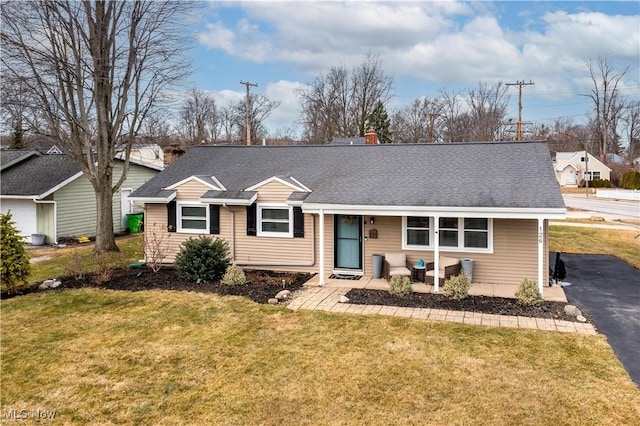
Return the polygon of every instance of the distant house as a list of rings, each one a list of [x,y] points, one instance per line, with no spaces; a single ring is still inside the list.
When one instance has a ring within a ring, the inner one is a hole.
[[[4,213],[10,211],[22,236],[29,237],[33,234],[44,234],[48,244],[57,242],[60,237],[94,236],[96,232],[96,203],[93,187],[84,175],[75,161],[64,155],[47,155],[34,150],[3,150],[0,154],[0,210]],[[142,212],[142,207],[133,205],[127,198],[131,192],[156,175],[163,168],[152,165],[143,165],[132,160],[128,175],[119,193],[115,194],[113,200],[114,232],[118,233],[126,230],[125,214],[129,213]],[[114,175],[114,181],[122,174],[123,162],[117,160]]]
[[[243,267],[318,273],[320,286],[334,274],[355,276],[372,275],[374,254],[404,253],[409,262],[433,262],[440,279],[439,258],[474,259],[473,282],[516,286],[525,278],[537,279],[541,290],[548,277],[548,220],[564,218],[566,211],[545,142],[502,142],[461,144],[409,144],[294,146],[196,146],[133,193],[130,198],[144,204],[146,221],[163,225],[172,233],[171,244],[166,246],[167,261],[173,261],[181,242],[198,235],[209,235],[227,240],[233,261]]]
[[[560,186],[576,187],[580,185],[581,181],[586,180],[603,179],[610,180],[611,169],[591,154],[585,157],[585,151],[577,151],[575,152],[552,152],[552,157],[556,178]]]
[[[134,143],[131,148],[130,159],[139,164],[146,164],[164,168],[164,150],[157,144],[142,144]],[[124,159],[126,153],[122,152],[118,152],[115,157],[119,159]]]

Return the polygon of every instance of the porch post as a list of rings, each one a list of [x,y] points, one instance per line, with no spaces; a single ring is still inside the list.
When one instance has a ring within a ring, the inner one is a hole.
[[[544,229],[544,219],[539,217],[537,220],[538,228],[538,287],[541,297],[543,294],[544,268],[544,242],[545,238]]]
[[[439,233],[439,216],[434,216],[434,286],[433,293],[439,293]]]
[[[325,246],[324,213],[323,209],[320,209],[319,214],[319,252],[319,281],[318,286],[325,286],[324,276],[325,254]]]

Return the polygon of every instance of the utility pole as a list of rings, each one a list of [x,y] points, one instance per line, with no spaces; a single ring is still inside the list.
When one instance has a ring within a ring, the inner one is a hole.
[[[257,83],[253,83],[242,81],[239,82],[246,86],[246,144],[251,146],[251,117],[250,96],[250,86],[257,87],[258,85]]]
[[[528,85],[534,85],[535,83],[530,80],[530,82],[526,83],[523,81],[518,81],[515,83],[507,83],[506,86],[518,86],[519,90],[518,112],[517,133],[517,140],[522,142],[522,123],[523,125],[522,118],[522,87]]]

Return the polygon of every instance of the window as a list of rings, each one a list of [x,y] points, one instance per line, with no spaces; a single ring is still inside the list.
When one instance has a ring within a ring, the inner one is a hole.
[[[292,237],[293,237],[291,218],[291,208],[287,206],[262,204],[263,205],[258,205],[258,236]]]
[[[585,172],[585,179],[591,181],[589,180],[601,179],[601,172],[599,171],[587,171],[589,172]]]
[[[492,250],[491,226],[492,220],[485,218],[474,218],[440,217],[438,223],[438,245],[444,251],[479,251],[484,252]],[[403,249],[415,249],[419,250],[432,249],[435,229],[431,225],[433,218],[425,217],[403,217]]]
[[[196,204],[178,204],[178,216],[177,220],[178,232],[193,233],[208,233],[209,226],[208,222],[209,222],[208,210],[207,206]]]
[[[430,217],[404,217],[403,219],[405,231],[403,237],[403,246],[406,248],[412,248],[423,249],[430,246]]]
[[[458,218],[443,217],[439,219],[439,245],[443,247],[457,247],[458,245],[459,234],[458,231]]]

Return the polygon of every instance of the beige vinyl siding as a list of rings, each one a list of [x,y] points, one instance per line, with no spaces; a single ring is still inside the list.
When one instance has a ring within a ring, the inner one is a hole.
[[[447,252],[441,249],[439,255],[460,258],[470,258],[474,260],[474,268],[473,275],[474,283],[519,284],[524,278],[537,279],[537,220],[513,219],[493,219],[493,245],[494,253]],[[364,258],[365,274],[371,275],[372,271],[372,264],[371,255],[402,251],[406,253],[409,260],[413,263],[422,258],[426,262],[433,261],[433,251],[407,250],[402,250],[402,219],[398,217],[376,217],[375,225],[365,224],[364,233],[368,238],[369,229],[378,229],[378,239],[369,239],[365,244]],[[548,270],[548,258],[545,254],[545,263],[544,270]],[[545,235],[549,227],[545,222]],[[549,242],[545,241],[545,253]]]
[[[57,204],[57,232],[58,238],[63,237],[95,236],[97,215],[94,189],[88,179],[83,175],[54,193],[54,199]],[[127,177],[122,187],[135,189],[156,175],[159,171],[132,164]],[[124,230],[121,215],[121,194],[118,190],[113,197],[113,206],[114,232],[118,233]],[[117,162],[114,168],[114,182],[122,175],[123,162]]]
[[[275,181],[272,181],[258,188],[257,189],[258,193],[258,197],[257,202],[260,203],[262,202],[267,203],[285,203],[290,195],[293,191],[291,187],[285,185]]]
[[[177,202],[178,201],[199,202],[199,199],[208,191],[212,190],[212,188],[196,180],[192,180],[183,184],[176,188],[177,193],[175,198]]]

